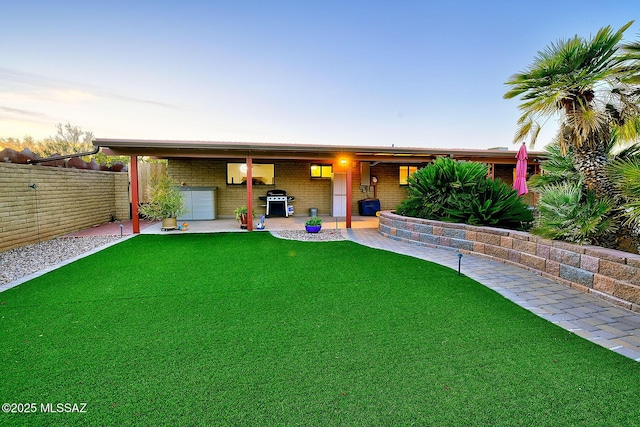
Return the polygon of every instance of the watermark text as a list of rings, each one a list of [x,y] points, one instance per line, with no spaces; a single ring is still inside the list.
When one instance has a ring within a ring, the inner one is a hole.
[[[3,403],[1,407],[3,413],[87,413],[87,403],[54,403],[50,402],[46,403],[22,402],[18,403]]]

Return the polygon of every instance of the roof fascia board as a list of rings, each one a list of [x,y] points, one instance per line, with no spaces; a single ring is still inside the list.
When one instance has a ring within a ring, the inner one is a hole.
[[[95,139],[93,145],[104,147],[104,153],[118,155],[134,155],[176,158],[180,157],[191,158],[224,158],[261,157],[266,159],[317,160],[327,160],[346,156],[355,160],[415,163],[429,161],[436,157],[443,156],[459,159],[489,162],[496,162],[503,158],[505,162],[511,163],[515,161],[516,151],[500,150],[438,149],[425,148],[348,146],[259,143],[243,143],[191,141]],[[545,153],[530,151],[529,156],[530,160],[541,157],[545,157]]]

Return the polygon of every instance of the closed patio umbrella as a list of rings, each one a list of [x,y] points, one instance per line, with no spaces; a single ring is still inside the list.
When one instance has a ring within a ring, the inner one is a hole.
[[[527,163],[528,156],[526,147],[524,143],[523,143],[516,156],[517,161],[516,166],[516,177],[513,186],[513,188],[518,191],[518,195],[523,195],[528,193],[528,188],[526,183]]]

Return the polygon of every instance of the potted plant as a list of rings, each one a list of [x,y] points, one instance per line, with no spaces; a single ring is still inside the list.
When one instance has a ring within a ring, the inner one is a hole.
[[[316,233],[320,231],[322,226],[322,219],[319,217],[315,216],[308,219],[305,223],[305,228],[308,233]]]
[[[248,227],[248,208],[247,206],[243,206],[235,209],[234,212],[237,221],[241,223],[241,229],[247,229]],[[256,215],[253,211],[251,214],[252,218]]]
[[[177,189],[177,184],[171,177],[161,174],[155,174],[150,178],[149,197],[149,203],[141,206],[140,213],[146,218],[153,220],[162,220],[162,230],[177,229],[177,217],[184,215],[187,211],[183,193]]]

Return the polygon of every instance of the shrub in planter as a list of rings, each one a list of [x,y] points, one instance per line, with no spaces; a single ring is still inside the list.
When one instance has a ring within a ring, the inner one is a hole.
[[[548,238],[583,244],[590,244],[599,237],[616,231],[616,227],[609,214],[616,204],[609,198],[597,198],[592,190],[584,193],[581,182],[575,183],[565,182],[561,184],[546,185],[541,191],[541,198],[537,205],[539,213],[535,226],[530,232]]]
[[[245,230],[248,226],[248,215],[249,215],[247,206],[243,206],[235,209],[234,212],[237,221],[241,223],[241,228]],[[255,213],[253,211],[251,214],[252,218],[255,217]]]
[[[184,215],[187,211],[183,193],[177,189],[177,184],[170,176],[156,174],[152,176],[150,180],[149,197],[149,203],[140,207],[140,213],[146,218],[153,220],[163,220],[163,228],[171,228],[172,226],[164,224],[164,220],[171,219],[175,229],[175,221],[177,217]]]
[[[486,179],[488,168],[485,164],[474,162],[458,161],[448,158],[437,158],[430,164],[408,177],[408,198],[397,207],[396,212],[401,215],[431,219],[439,219],[446,214],[445,209],[449,198],[456,193],[466,193],[479,182]]]
[[[528,229],[533,221],[533,211],[522,200],[516,191],[502,181],[491,179],[486,179],[479,182],[471,191],[457,194],[455,193],[450,196],[444,209],[447,214],[441,219],[445,221],[462,222],[473,225],[486,225],[517,229]]]
[[[430,164],[408,177],[409,186],[408,191],[409,195],[396,209],[397,214],[420,218],[467,223],[477,225],[488,225],[522,229],[528,228],[533,218],[532,212],[513,189],[499,180],[487,178],[488,166],[475,162],[458,161],[448,158],[438,158]]]
[[[322,224],[322,220],[321,218],[316,216],[317,217],[312,217],[308,219],[305,223],[305,228],[307,232],[312,233],[316,233],[320,231],[321,229]]]

